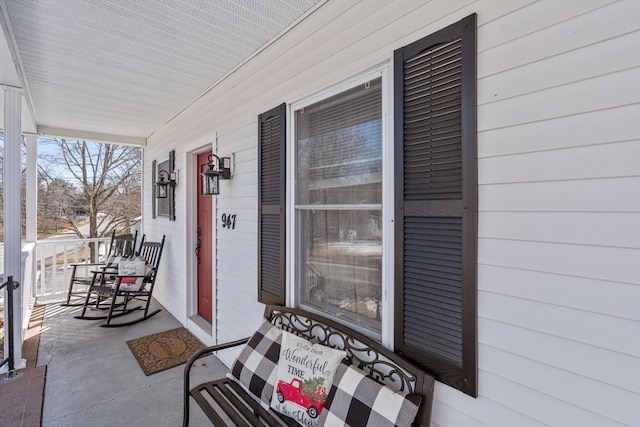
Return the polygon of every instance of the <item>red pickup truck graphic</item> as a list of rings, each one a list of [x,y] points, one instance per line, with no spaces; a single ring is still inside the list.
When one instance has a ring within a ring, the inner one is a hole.
[[[303,385],[300,379],[294,378],[290,383],[280,380],[277,385],[277,398],[279,402],[290,401],[304,407],[311,418],[315,419],[323,408],[327,398],[326,392],[323,387],[323,390],[313,392],[303,389]]]

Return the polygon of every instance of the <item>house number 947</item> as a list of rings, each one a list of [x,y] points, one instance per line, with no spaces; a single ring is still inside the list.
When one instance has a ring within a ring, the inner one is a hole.
[[[227,214],[223,213],[221,217],[222,225],[223,228],[234,229],[235,229],[236,219],[236,214]]]

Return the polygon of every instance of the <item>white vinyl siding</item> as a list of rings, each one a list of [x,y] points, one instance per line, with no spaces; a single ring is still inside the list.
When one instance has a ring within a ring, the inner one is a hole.
[[[236,230],[217,228],[217,342],[245,337],[257,327],[263,308],[257,301],[257,115],[284,102],[293,103],[388,61],[394,51],[474,12],[478,14],[478,166],[479,170],[478,333],[478,399],[473,399],[447,386],[436,384],[433,426],[640,426],[640,160],[640,3],[634,0],[610,1],[407,1],[377,2],[330,1],[276,42],[257,55],[150,137],[145,152],[145,232],[152,237],[167,234],[167,244],[154,295],[183,322],[185,318],[186,284],[184,234],[184,153],[179,146],[218,132],[217,154],[236,153],[234,177],[221,185],[216,214],[236,213]],[[177,221],[151,220],[150,160],[164,157],[175,147],[180,180],[176,190]]]
[[[160,241],[163,235],[167,235],[153,295],[159,301],[181,322],[186,321],[184,311],[186,298],[185,289],[185,252],[183,227],[184,215],[182,211],[184,203],[184,193],[181,179],[176,187],[176,197],[177,221],[170,221],[166,218],[151,218],[152,203],[156,203],[155,190],[151,185],[153,172],[151,166],[152,159],[166,159],[169,151],[177,147],[171,144],[158,144],[145,147],[144,151],[143,196],[142,202],[144,219],[142,233],[146,234],[145,240]],[[182,169],[184,164],[183,152],[176,150],[176,170]]]

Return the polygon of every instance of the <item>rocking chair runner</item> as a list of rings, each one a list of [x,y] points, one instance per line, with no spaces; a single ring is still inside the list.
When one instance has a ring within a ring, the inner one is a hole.
[[[86,290],[74,291],[74,287],[79,285],[84,286],[90,286],[94,278],[94,274],[86,276],[80,275],[80,270],[90,268],[99,269],[101,273],[107,269],[117,267],[117,260],[124,258],[129,258],[134,255],[138,232],[136,231],[134,235],[131,234],[115,236],[115,229],[112,234],[108,252],[106,255],[105,262],[97,263],[73,263],[66,303],[61,306],[83,306],[83,299],[86,295]],[[78,302],[72,303],[71,297],[77,297]]]
[[[104,282],[105,275],[98,272],[94,273],[93,281],[87,292],[81,314],[74,318],[92,320],[107,319],[103,327],[117,327],[131,325],[147,319],[158,313],[160,309],[149,313],[149,308],[165,240],[165,235],[160,242],[144,241],[141,245],[137,257],[145,262],[148,271],[144,274],[114,274],[115,280],[112,285]],[[100,300],[108,299],[108,314],[99,316],[86,316],[86,311],[93,295],[98,302],[95,308],[102,309],[99,304]],[[144,311],[143,316],[129,322],[117,323],[111,323],[112,319],[132,313],[137,311]],[[144,304],[128,309],[128,304],[133,301],[140,301]],[[133,280],[135,284],[131,285],[124,283],[129,279]],[[119,297],[122,301],[118,302]]]

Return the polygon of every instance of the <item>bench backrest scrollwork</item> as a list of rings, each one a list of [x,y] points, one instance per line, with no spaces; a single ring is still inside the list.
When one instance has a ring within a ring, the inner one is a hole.
[[[421,394],[423,401],[415,425],[428,426],[430,421],[434,384],[434,378],[375,341],[343,325],[333,321],[299,309],[271,305],[266,307],[265,316],[270,322],[282,329],[323,345],[347,351],[347,358],[370,377],[396,391]]]

